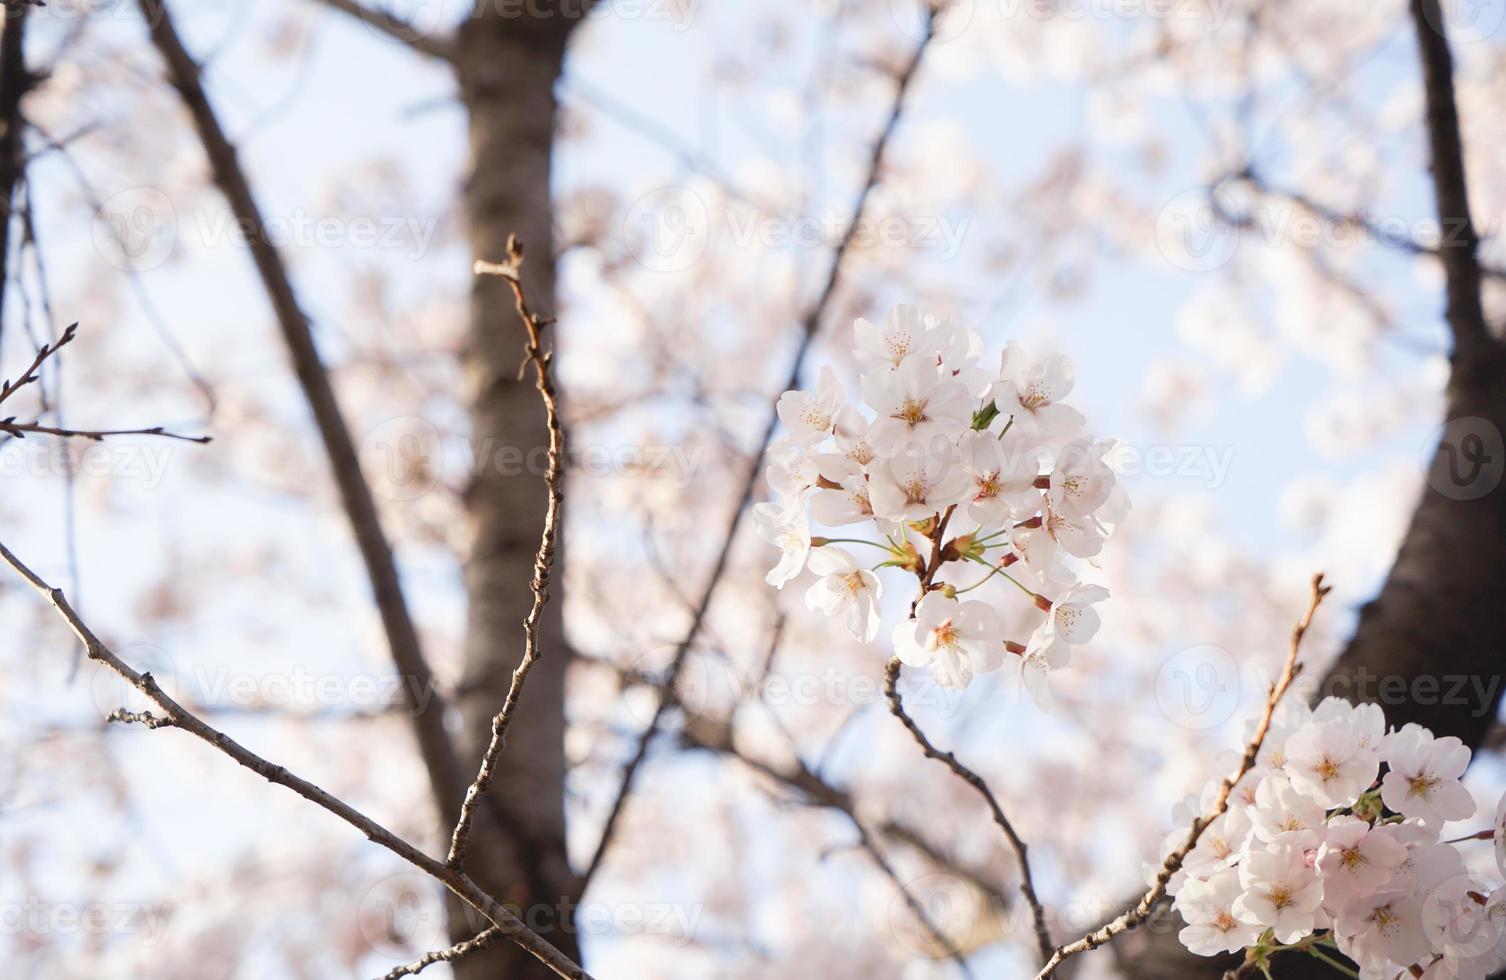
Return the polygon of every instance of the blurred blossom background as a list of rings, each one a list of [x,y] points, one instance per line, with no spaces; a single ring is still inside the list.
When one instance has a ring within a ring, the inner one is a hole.
[[[1058,939],[1092,928],[1139,892],[1178,802],[1217,774],[1261,703],[1317,570],[1337,589],[1306,649],[1316,679],[1390,569],[1439,441],[1449,369],[1441,264],[1394,241],[1438,241],[1415,35],[1401,0],[958,0],[941,13],[912,77],[802,371],[807,386],[826,365],[855,393],[851,322],[911,302],[972,327],[991,353],[1011,339],[1071,357],[1091,430],[1123,441],[1119,473],[1135,506],[1092,570],[1111,591],[1100,635],[1055,682],[1056,709],[1043,714],[1002,670],[957,693],[908,677],[905,697],[926,732],[988,778],[1027,842]],[[105,640],[239,741],[336,793],[433,852],[447,839],[351,529],[245,240],[134,2],[58,0],[28,13],[26,58],[44,77],[23,102],[27,234],[13,229],[0,346],[0,375],[15,378],[45,339],[76,320],[80,333],[44,377],[52,418],[77,427],[165,425],[215,442],[11,440],[0,446],[2,540],[69,597]],[[601,2],[571,27],[556,78],[496,54],[500,84],[557,99],[549,183],[528,189],[554,240],[524,237],[528,264],[554,265],[555,363],[570,447],[550,661],[558,666],[564,778],[499,790],[563,800],[563,837],[531,842],[583,872],[719,553],[731,514],[894,109],[899,77],[926,36],[919,0],[820,0],[810,3]],[[585,965],[598,977],[959,977],[959,967],[917,923],[894,881],[906,882],[983,977],[1031,977],[1035,950],[1012,856],[970,788],[922,755],[882,700],[883,654],[804,606],[805,579],[778,593],[762,581],[775,553],[742,526],[605,858],[573,914]],[[478,247],[466,198],[485,166],[466,84],[422,43],[464,32],[468,2],[404,0],[387,8],[412,28],[401,38],[329,0],[175,1],[168,7],[253,186],[327,366],[394,552],[438,698],[455,701],[478,675],[466,649],[475,502],[490,471],[536,502],[517,514],[516,603],[524,603],[544,494],[542,444],[474,427],[472,262]],[[8,577],[0,600],[0,973],[17,977],[374,977],[449,940],[443,891],[345,826],[182,735],[101,721],[140,697],[87,660],[50,609]],[[1506,266],[1496,231],[1506,211],[1506,2],[1445,3],[1482,263]],[[1499,753],[1487,742],[1465,781],[1487,811],[1505,785]],[[1147,939],[1081,958],[1078,978],[1128,976]],[[485,641],[510,670],[523,646],[518,613]],[[496,318],[511,373],[523,352],[516,318]],[[1484,300],[1493,322],[1506,312],[1505,279],[1487,276]],[[854,820],[869,828],[894,877],[877,867]],[[903,613],[892,596],[881,636]]]

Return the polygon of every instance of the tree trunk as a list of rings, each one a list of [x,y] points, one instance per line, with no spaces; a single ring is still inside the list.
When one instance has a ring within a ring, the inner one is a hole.
[[[473,284],[465,367],[476,468],[466,494],[471,539],[465,572],[469,606],[462,691],[460,753],[472,774],[489,739],[492,716],[499,710],[523,648],[522,622],[532,601],[528,585],[545,515],[548,434],[543,409],[531,379],[519,381],[524,335],[509,288],[497,277],[477,277]],[[455,58],[461,96],[469,112],[471,167],[463,199],[474,257],[502,261],[508,236],[515,233],[527,250],[522,277],[533,308],[547,313],[555,308],[550,169],[557,108],[553,92],[573,20],[563,15],[505,17],[483,4],[460,30]],[[561,605],[554,600],[541,623],[541,660],[531,672],[487,801],[477,813],[469,870],[482,886],[518,909],[521,918],[565,953],[579,959],[573,923],[563,898],[573,891],[565,839],[564,676]],[[548,977],[548,970],[515,944],[499,943],[456,964],[461,980]],[[452,905],[452,934],[457,940],[475,934],[483,925]]]

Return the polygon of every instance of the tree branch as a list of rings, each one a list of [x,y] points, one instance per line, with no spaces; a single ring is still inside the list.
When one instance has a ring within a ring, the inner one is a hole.
[[[368,575],[394,663],[407,680],[403,688],[415,734],[429,777],[436,804],[444,821],[461,807],[461,773],[444,721],[444,703],[439,697],[424,697],[437,690],[407,606],[392,553],[337,398],[279,252],[267,234],[264,219],[237,156],[206,95],[197,66],[184,47],[162,0],[138,0],[154,43],[167,66],[170,77],[193,117],[217,184],[242,227],[249,229],[248,245],[280,327],[296,373],[322,439],[335,481]]]
[[[1306,612],[1293,631],[1287,657],[1281,674],[1269,690],[1263,714],[1235,772],[1222,782],[1213,805],[1207,814],[1194,820],[1182,845],[1166,857],[1151,887],[1134,907],[1102,927],[1055,951],[1035,980],[1047,980],[1065,959],[1102,946],[1121,934],[1135,929],[1149,918],[1164,895],[1170,881],[1200,838],[1205,829],[1226,811],[1233,788],[1254,765],[1268,732],[1276,708],[1300,670],[1297,660],[1302,642],[1320,605],[1330,590],[1323,582],[1323,575],[1318,575],[1313,579],[1311,599]]]
[[[537,388],[545,408],[549,437],[548,466],[545,476],[548,504],[530,585],[534,601],[524,621],[525,647],[520,663],[514,671],[502,709],[493,717],[491,737],[474,779],[466,793],[452,837],[447,862],[453,868],[463,867],[475,808],[492,783],[496,761],[505,744],[506,735],[529,673],[540,656],[539,627],[549,596],[548,589],[560,523],[564,445],[565,440],[552,374],[552,351],[544,351],[540,334],[553,320],[535,314],[529,308],[519,274],[523,258],[523,246],[514,238],[509,238],[507,265],[476,261],[475,273],[502,277],[512,289],[518,313],[526,333],[526,362],[533,365]]]
[[[688,653],[702,631],[713,595],[727,569],[730,554],[761,471],[764,453],[777,426],[778,414],[770,410],[757,451],[751,456],[735,507],[730,513],[719,551],[692,615],[691,623],[675,649],[654,715],[639,737],[611,805],[598,844],[582,876],[577,895],[583,893],[600,866],[612,842],[620,816],[665,713],[674,705],[674,690]],[[866,211],[868,200],[879,182],[884,154],[901,118],[908,92],[934,33],[936,11],[927,6],[925,33],[898,78],[895,95],[883,129],[872,147],[865,181],[857,198],[852,217],[835,249],[821,292],[802,321],[800,339],[784,389],[798,388],[805,359],[835,293],[844,263]]]
[[[385,10],[373,9],[355,0],[314,0],[319,4],[354,18],[381,34],[406,46],[417,53],[448,63],[452,62],[454,56],[452,39],[448,37],[434,37],[404,18]]]
[[[1411,0],[1410,7],[1419,47],[1427,112],[1427,126],[1431,157],[1431,169],[1441,236],[1438,253],[1445,269],[1447,288],[1447,320],[1453,334],[1456,356],[1469,358],[1492,344],[1481,301],[1481,272],[1478,260],[1479,239],[1471,217],[1459,120],[1454,94],[1453,62],[1446,33],[1446,23],[1437,0]]]
[[[561,976],[575,980],[590,980],[589,975],[474,883],[466,874],[434,859],[329,792],[254,753],[211,726],[163,691],[150,673],[140,673],[121,660],[79,617],[61,590],[51,587],[0,543],[0,559],[50,603],[84,646],[87,657],[113,670],[164,711],[164,717],[134,714],[119,720],[139,721],[154,727],[178,728],[195,736],[269,781],[287,788],[346,822],[373,841],[439,882],[487,917],[503,934],[527,950]]]
[[[10,272],[9,265],[10,230],[16,187],[25,174],[25,161],[21,104],[23,98],[36,82],[36,77],[30,73],[25,64],[25,32],[31,4],[6,4],[3,10],[4,24],[0,34],[0,339],[3,339],[3,316]]]
[[[399,980],[403,977],[416,975],[435,963],[456,961],[470,953],[484,949],[492,945],[503,933],[497,926],[491,926],[471,939],[453,945],[449,948],[428,953],[412,963],[398,967],[383,976],[382,980]]]

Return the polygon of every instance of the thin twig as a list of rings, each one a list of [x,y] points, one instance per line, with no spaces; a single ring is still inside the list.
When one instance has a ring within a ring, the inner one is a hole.
[[[439,882],[488,918],[499,930],[561,976],[577,980],[590,980],[589,975],[577,964],[528,927],[465,874],[433,858],[340,799],[316,785],[246,749],[223,732],[211,726],[162,690],[150,673],[140,673],[121,660],[80,618],[61,591],[50,586],[0,543],[0,559],[50,603],[84,646],[86,655],[121,676],[162,710],[165,717],[156,720],[156,727],[180,728],[215,748],[243,766],[271,782],[287,788],[346,822],[373,841]]]
[[[0,402],[3,402],[27,385],[40,382],[40,369],[45,362],[58,351],[76,338],[78,324],[74,323],[68,326],[55,342],[41,345],[36,352],[34,359],[25,371],[14,381],[0,381]]]
[[[575,898],[581,895],[594,877],[612,843],[618,821],[663,718],[675,702],[675,686],[689,652],[702,631],[713,596],[726,571],[730,555],[759,477],[765,451],[779,422],[776,412],[769,412],[760,444],[750,459],[737,500],[720,541],[721,545],[688,627],[676,648],[664,681],[657,706],[648,726],[641,732],[611,804],[598,843],[580,881]],[[868,201],[880,180],[882,159],[901,118],[909,90],[934,33],[935,12],[928,7],[925,33],[897,80],[895,95],[886,122],[870,153],[866,179],[854,206],[853,215],[835,249],[822,290],[803,320],[800,340],[783,390],[799,387],[805,359],[834,296],[844,264],[866,212]]]
[[[502,708],[492,719],[490,740],[475,777],[465,795],[452,835],[447,864],[459,869],[464,863],[475,807],[488,790],[526,679],[540,656],[539,627],[549,596],[549,585],[560,523],[564,445],[564,436],[552,374],[552,353],[543,349],[542,332],[553,321],[530,311],[519,275],[524,249],[514,236],[509,238],[507,265],[478,261],[475,265],[475,273],[503,277],[515,295],[516,308],[527,335],[525,363],[532,363],[540,396],[545,408],[549,437],[548,466],[545,476],[548,499],[547,509],[530,585],[534,601],[523,623],[525,639],[523,657],[514,671]]]
[[[502,936],[502,932],[497,926],[491,926],[474,937],[454,945],[446,949],[434,951],[409,964],[395,968],[383,976],[380,980],[399,980],[403,977],[417,975],[429,966],[442,962],[453,962],[472,952],[487,948]]]
[[[1003,832],[1019,863],[1021,876],[1020,891],[1031,911],[1038,950],[1043,963],[1052,956],[1052,944],[1044,908],[1036,892],[1028,858],[1028,847],[1004,812],[997,798],[982,777],[959,761],[953,752],[940,752],[904,708],[897,686],[903,664],[897,657],[891,657],[885,668],[885,695],[892,714],[904,725],[927,757],[941,762],[978,792],[986,802],[994,821]],[[931,555],[921,574],[919,595],[911,607],[912,616],[921,598],[930,590],[943,559],[943,542],[946,530],[956,507],[949,507],[935,523],[930,532]]]
[[[872,839],[870,834],[861,822],[855,817],[851,821],[859,836],[859,843],[884,875],[889,878],[902,897],[908,908],[926,932],[946,950],[947,954],[957,965],[965,977],[972,978],[972,970],[963,953],[953,938],[945,933],[933,920],[925,907],[902,880]]]
[[[1168,885],[1200,838],[1205,829],[1226,811],[1233,788],[1254,766],[1269,729],[1276,707],[1301,669],[1297,661],[1301,645],[1319,606],[1330,591],[1320,574],[1313,579],[1311,600],[1306,612],[1293,631],[1288,654],[1281,674],[1269,690],[1263,714],[1235,772],[1222,782],[1212,807],[1206,814],[1194,820],[1183,843],[1166,857],[1151,887],[1136,905],[1104,926],[1057,950],[1037,976],[1035,980],[1047,980],[1062,961],[1079,953],[1098,948],[1122,933],[1133,930],[1145,921],[1165,894]]]

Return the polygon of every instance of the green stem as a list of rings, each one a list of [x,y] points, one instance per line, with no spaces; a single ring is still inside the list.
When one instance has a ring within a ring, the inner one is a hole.
[[[1359,976],[1358,972],[1319,951],[1316,947],[1309,946],[1306,951],[1312,956],[1325,963],[1346,976],[1354,978],[1358,980]]]
[[[860,544],[879,548],[890,551],[896,550],[891,546],[877,542],[868,541],[861,539],[824,537],[818,536],[817,540],[821,541],[821,545],[837,543]]]

